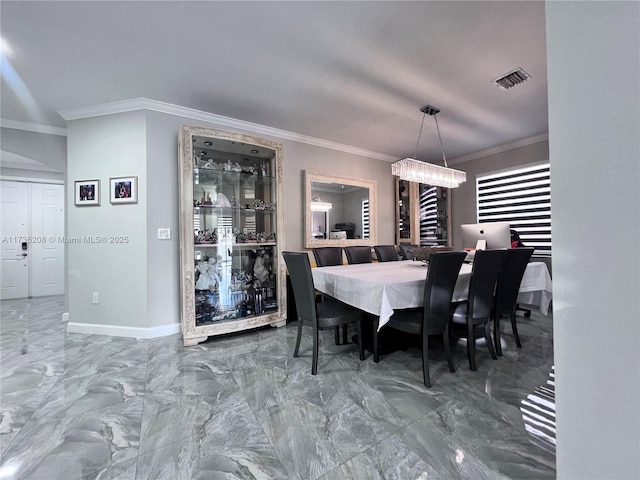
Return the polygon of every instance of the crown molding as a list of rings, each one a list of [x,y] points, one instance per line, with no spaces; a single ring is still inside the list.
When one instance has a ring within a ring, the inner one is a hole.
[[[111,114],[123,113],[140,110],[148,110],[182,117],[194,120],[210,123],[248,132],[307,144],[352,154],[389,162],[397,161],[396,157],[385,154],[292,132],[198,110],[158,101],[144,98],[139,98],[98,105],[57,111],[67,121]]]
[[[54,135],[66,136],[67,134],[66,128],[50,126],[48,125],[25,122],[0,118],[0,127],[5,128],[21,130]]]
[[[448,163],[451,165],[457,164],[477,159],[507,151],[533,144],[543,141],[548,140],[548,133],[545,133],[522,139],[512,142],[476,152],[451,159]]]

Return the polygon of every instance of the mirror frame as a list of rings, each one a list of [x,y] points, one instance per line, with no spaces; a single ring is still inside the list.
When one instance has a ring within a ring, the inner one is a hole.
[[[377,182],[374,180],[367,180],[326,174],[322,172],[304,170],[305,182],[305,201],[304,242],[305,248],[310,248],[332,246],[338,246],[342,247],[356,245],[373,246],[377,244]],[[368,239],[315,239],[311,237],[312,223],[311,201],[312,187],[312,182],[327,183],[334,183],[365,188],[369,189],[369,200],[370,234]]]

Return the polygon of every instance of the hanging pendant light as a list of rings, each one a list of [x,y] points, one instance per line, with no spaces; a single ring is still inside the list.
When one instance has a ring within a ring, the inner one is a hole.
[[[332,202],[322,202],[318,194],[312,198],[310,205],[310,210],[313,212],[327,212],[332,209]]]
[[[403,180],[411,181],[436,186],[451,188],[459,187],[459,184],[466,181],[466,173],[462,171],[454,169],[448,168],[436,115],[441,110],[430,105],[426,105],[419,110],[423,112],[423,117],[413,158],[408,157],[400,160],[392,164],[392,174],[398,176]],[[437,165],[416,160],[417,152],[425,118],[427,114],[434,118],[442,152],[444,166]]]

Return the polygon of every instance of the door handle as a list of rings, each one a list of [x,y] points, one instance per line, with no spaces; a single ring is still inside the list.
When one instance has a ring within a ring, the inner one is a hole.
[[[20,253],[22,254],[18,254],[17,257],[25,257],[29,254],[25,253]]]

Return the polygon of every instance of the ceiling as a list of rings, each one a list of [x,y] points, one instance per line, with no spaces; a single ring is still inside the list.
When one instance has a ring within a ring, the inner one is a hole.
[[[544,1],[306,2],[175,2],[83,2],[28,2],[3,0],[0,4],[1,35],[14,52],[2,61],[1,119],[62,127],[66,125],[58,111],[143,97],[268,126],[396,157],[413,156],[422,118],[419,108],[429,103],[441,109],[438,120],[448,159],[469,158],[472,153],[546,134],[548,130]],[[434,121],[427,116],[417,158],[440,163],[441,157]],[[505,91],[492,84],[492,80],[520,66],[533,77],[523,84]]]

